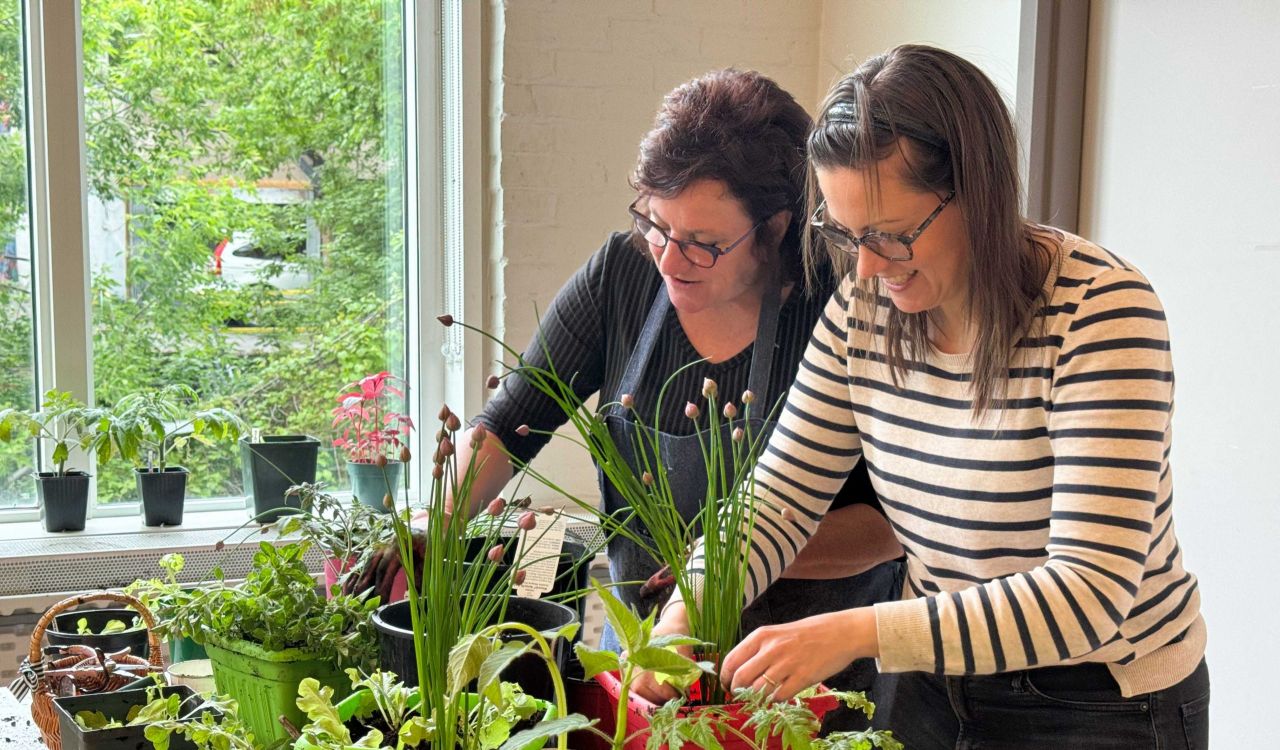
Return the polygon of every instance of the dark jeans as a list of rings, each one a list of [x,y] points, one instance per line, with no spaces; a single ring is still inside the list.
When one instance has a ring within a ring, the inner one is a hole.
[[[1158,692],[1124,698],[1106,666],[1092,663],[972,677],[947,677],[921,672],[879,675],[875,685],[879,703],[873,724],[878,728],[891,729],[907,750],[985,750],[1035,748],[1039,750],[1095,748],[1178,750],[1208,747],[1209,672],[1203,659],[1195,671],[1180,683]]]

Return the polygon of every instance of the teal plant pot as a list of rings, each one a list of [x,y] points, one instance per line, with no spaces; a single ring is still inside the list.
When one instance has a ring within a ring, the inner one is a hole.
[[[353,495],[366,505],[383,512],[389,512],[384,503],[384,498],[388,493],[397,498],[400,488],[400,481],[403,465],[398,461],[389,461],[384,468],[371,463],[358,463],[348,461],[347,468],[351,483]]]

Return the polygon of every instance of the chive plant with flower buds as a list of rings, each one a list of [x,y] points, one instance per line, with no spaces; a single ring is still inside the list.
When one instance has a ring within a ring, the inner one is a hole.
[[[523,559],[506,566],[508,537],[502,532],[513,527],[526,530],[536,525],[527,501],[493,500],[473,522],[454,522],[451,515],[452,502],[466,509],[479,466],[475,457],[487,434],[482,426],[472,432],[473,459],[463,468],[458,465],[456,443],[462,422],[447,406],[441,408],[429,490],[425,494],[425,512],[417,517],[424,528],[411,529],[407,473],[403,503],[398,503],[390,492],[384,501],[394,511],[391,515],[401,561],[415,561],[404,565],[421,699],[421,714],[433,728],[432,750],[478,747],[475,736],[479,728],[469,725],[468,716],[476,713],[463,691],[468,680],[459,680],[459,658],[450,656],[461,642],[474,642],[474,636],[503,622],[510,593],[520,577]],[[467,559],[478,538],[486,553],[477,559]],[[403,464],[412,460],[408,446],[401,446],[398,457]],[[565,716],[564,700],[559,700],[560,716]]]
[[[646,550],[668,569],[687,606],[691,635],[706,644],[705,652],[716,660],[739,642],[748,570],[745,549],[756,520],[754,468],[764,444],[764,435],[751,428],[756,396],[748,390],[741,395],[741,405],[728,401],[721,404],[717,382],[705,379],[699,403],[687,401],[684,416],[693,421],[707,472],[707,483],[703,505],[690,522],[681,517],[662,461],[658,433],[646,426],[659,424],[670,386],[683,371],[701,362],[688,363],[670,376],[660,389],[650,423],[642,417],[631,394],[622,394],[617,402],[635,420],[634,447],[640,466],[629,465],[610,433],[603,416],[613,404],[606,404],[593,412],[556,370],[549,351],[543,350],[546,366],[532,365],[520,352],[482,330],[450,318],[445,325],[461,325],[500,345],[517,362],[506,374],[516,374],[559,406],[578,437],[520,427],[518,434],[537,432],[570,440],[587,450],[605,478],[629,504],[620,517],[601,512],[595,500],[584,500],[508,453],[517,467],[597,518],[607,535],[624,537]],[[704,564],[700,570],[686,570],[686,563],[700,535],[704,540]],[[709,680],[704,697],[708,703],[725,702],[726,692],[716,679]],[[702,579],[716,581],[714,586],[695,591]],[[633,530],[636,521],[648,531],[649,539]]]

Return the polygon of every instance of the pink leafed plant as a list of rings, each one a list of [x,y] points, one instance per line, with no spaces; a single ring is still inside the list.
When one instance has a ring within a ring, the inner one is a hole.
[[[400,403],[404,400],[403,380],[383,370],[344,387],[344,392],[337,398],[338,406],[333,409],[334,418],[332,426],[335,431],[341,429],[341,436],[333,440],[333,445],[344,450],[352,463],[378,463],[396,458],[413,426],[408,416],[392,410],[392,399]]]

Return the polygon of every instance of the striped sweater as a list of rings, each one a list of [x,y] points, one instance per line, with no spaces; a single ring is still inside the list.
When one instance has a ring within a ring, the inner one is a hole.
[[[1184,569],[1172,519],[1172,479],[1169,463],[1174,382],[1165,313],[1143,274],[1107,251],[1067,234],[1048,281],[1051,300],[1036,338],[1022,341],[1012,366],[1007,400],[976,421],[971,415],[969,356],[932,353],[896,387],[884,362],[882,329],[859,319],[851,280],[834,294],[819,320],[778,425],[756,470],[759,514],[750,549],[749,600],[775,580],[814,532],[839,484],[860,459],[865,461],[887,517],[908,554],[903,600],[875,605],[882,670],[982,674],[1089,661],[1107,663],[1125,696],[1164,689],[1191,673],[1203,655],[1205,636],[1196,578]],[[890,302],[878,300],[877,322]],[[702,563],[699,549],[690,564],[695,571]]]

